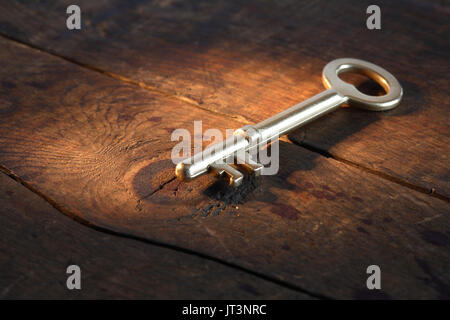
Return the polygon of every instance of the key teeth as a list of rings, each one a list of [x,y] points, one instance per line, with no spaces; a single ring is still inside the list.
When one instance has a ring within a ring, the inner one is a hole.
[[[247,152],[245,154],[245,158],[239,157],[238,156],[237,163],[242,166],[254,173],[255,176],[260,176],[262,171],[264,167],[263,165],[253,160],[251,155]]]
[[[229,182],[231,187],[237,187],[241,185],[243,181],[244,177],[242,173],[234,168],[227,164],[216,164],[218,163],[211,165],[211,169],[216,175],[221,176],[225,175],[226,174],[229,178]]]

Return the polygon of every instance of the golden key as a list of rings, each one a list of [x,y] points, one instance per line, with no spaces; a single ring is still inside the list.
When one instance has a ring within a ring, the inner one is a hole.
[[[241,171],[227,163],[229,159],[237,160],[237,167],[243,167],[252,171],[255,175],[259,175],[263,169],[263,165],[253,160],[252,155],[254,151],[266,145],[270,141],[290,132],[338,108],[343,104],[347,104],[360,108],[373,111],[381,111],[393,109],[400,103],[403,93],[401,85],[393,75],[384,69],[374,64],[362,60],[350,58],[344,58],[331,61],[324,68],[322,74],[322,80],[327,90],[320,93],[274,116],[255,125],[245,126],[235,131],[234,136],[220,143],[206,148],[192,157],[181,162],[176,167],[175,172],[177,177],[184,181],[189,181],[205,173],[213,173],[219,176],[228,176],[231,186],[236,187],[242,183],[244,177]],[[363,74],[376,81],[387,92],[384,96],[370,96],[359,91],[355,86],[340,79],[338,75],[345,71],[353,71]]]

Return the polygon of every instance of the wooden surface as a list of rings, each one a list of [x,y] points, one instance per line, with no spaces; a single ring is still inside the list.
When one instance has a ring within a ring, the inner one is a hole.
[[[229,116],[243,123],[258,122],[323,90],[320,77],[323,66],[332,59],[349,56],[368,60],[383,66],[397,77],[404,87],[405,95],[402,105],[393,111],[380,113],[346,110],[334,113],[321,121],[291,135],[291,139],[297,143],[318,149],[389,176],[427,192],[450,197],[450,175],[448,171],[448,152],[442,147],[450,144],[448,122],[450,109],[448,60],[449,7],[425,1],[377,1],[382,10],[382,30],[370,31],[365,27],[366,9],[373,1],[339,1],[332,5],[324,1],[232,1],[162,1],[147,1],[121,2],[78,1],[83,10],[85,24],[82,32],[69,32],[63,28],[66,17],[62,14],[70,1],[25,3],[7,2],[0,16],[0,31],[7,35],[126,79],[178,97],[200,107]]]
[[[2,299],[35,297],[56,299],[61,298],[119,298],[123,299],[138,298],[151,298],[155,299],[168,298],[185,299],[193,296],[204,299],[255,299],[264,298],[279,299],[310,298],[308,296],[259,279],[244,272],[188,254],[106,234],[99,235],[98,232],[70,220],[63,216],[47,202],[6,175],[0,173],[0,198],[2,205],[0,209],[0,221],[2,226],[1,249],[0,253],[1,261],[0,294]],[[66,267],[74,263],[81,267],[82,283],[82,290],[68,290],[66,286]],[[19,253],[27,253],[25,257]]]
[[[76,297],[116,297],[200,298],[204,297],[293,298],[449,298],[448,139],[448,89],[448,44],[444,20],[449,8],[418,1],[383,3],[383,30],[370,32],[365,28],[365,2],[330,4],[326,2],[247,2],[244,6],[235,1],[167,1],[95,4],[80,1],[85,23],[83,31],[71,32],[65,29],[65,1],[36,3],[2,2],[0,13],[0,114],[0,164],[3,171],[22,183],[29,191],[9,180],[8,187],[24,195],[11,200],[6,195],[0,200],[9,204],[4,214],[6,235],[0,252],[7,258],[15,250],[25,252],[46,248],[42,253],[58,261],[35,260],[53,274],[71,255],[59,255],[60,246],[45,246],[54,240],[43,224],[40,242],[30,239],[13,246],[15,233],[33,234],[37,213],[51,215],[61,230],[61,242],[76,238],[74,257],[89,265],[96,255],[96,248],[108,243],[110,249],[86,272],[103,284],[89,283]],[[280,144],[280,174],[247,181],[237,192],[206,176],[188,184],[174,180],[170,135],[175,128],[192,129],[194,120],[203,120],[204,128],[238,128],[244,123],[259,121],[322,90],[320,74],[325,62],[344,55],[368,59],[390,70],[404,86],[406,96],[399,109],[379,114],[344,108],[285,138]],[[10,270],[1,285],[5,297],[71,297],[71,292],[63,292],[62,282],[46,274],[52,293],[44,294],[44,289],[13,284],[20,276]],[[120,272],[125,265],[119,264],[108,274],[101,274],[102,267],[113,263],[122,245],[139,276],[133,281]],[[370,292],[366,287],[366,267],[372,264],[381,265],[383,290]],[[2,270],[17,269],[37,282],[24,257],[2,261]],[[153,266],[158,277],[151,277],[139,268],[164,252],[167,258]],[[222,279],[223,284],[202,288],[213,279]],[[126,284],[130,294],[118,294],[120,286]],[[206,272],[218,264],[219,276]],[[83,227],[59,215],[56,211],[81,223]],[[175,281],[168,280],[166,270],[174,273]],[[165,280],[168,288],[158,289]],[[148,289],[145,281],[157,288]]]

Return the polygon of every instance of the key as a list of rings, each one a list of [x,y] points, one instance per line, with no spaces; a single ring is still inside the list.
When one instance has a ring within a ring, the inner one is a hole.
[[[228,178],[231,186],[236,187],[242,184],[244,175],[240,171],[229,164],[230,160],[234,165],[259,175],[263,169],[263,165],[255,161],[252,156],[259,148],[264,147],[267,143],[304,125],[324,115],[337,109],[344,104],[372,111],[381,111],[393,109],[400,103],[403,93],[401,85],[393,75],[381,67],[366,61],[350,58],[343,58],[331,61],[324,68],[322,74],[322,80],[326,90],[274,116],[255,125],[245,126],[235,131],[233,137],[213,146],[209,146],[201,152],[177,164],[175,171],[177,177],[184,181],[189,181],[205,173],[210,173]],[[385,90],[386,94],[381,96],[372,96],[362,93],[353,85],[345,82],[337,76],[344,71],[354,71],[365,75],[377,82]]]

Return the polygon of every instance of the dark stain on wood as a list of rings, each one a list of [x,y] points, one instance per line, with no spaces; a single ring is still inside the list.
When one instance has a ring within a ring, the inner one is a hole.
[[[422,232],[421,231],[422,238],[426,241],[434,245],[439,246],[444,246],[448,247],[450,244],[449,237],[443,233],[431,230],[426,230]]]
[[[292,206],[283,204],[281,203],[276,203],[276,206],[271,207],[271,212],[283,218],[291,220],[297,220],[299,215],[301,214],[299,211]]]
[[[422,280],[428,283],[437,290],[439,294],[438,298],[441,299],[446,300],[450,299],[450,287],[449,283],[446,283],[442,281],[437,277],[434,275],[428,263],[424,260],[417,258],[416,259],[417,263],[428,277],[427,278],[423,278]]]

